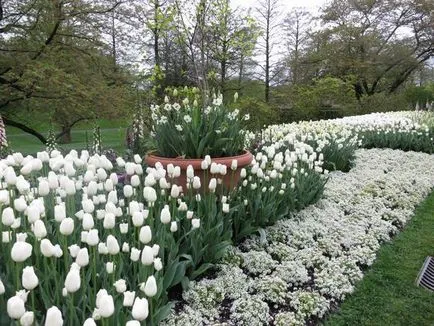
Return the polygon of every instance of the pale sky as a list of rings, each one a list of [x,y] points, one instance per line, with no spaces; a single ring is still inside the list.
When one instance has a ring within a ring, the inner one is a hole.
[[[314,14],[316,14],[320,6],[321,6],[327,1],[323,0],[281,0],[280,3],[283,10],[288,12],[291,8],[296,7],[304,7],[310,10]],[[251,7],[252,8],[256,7],[259,0],[231,0],[232,6],[237,7],[239,6],[247,8]]]

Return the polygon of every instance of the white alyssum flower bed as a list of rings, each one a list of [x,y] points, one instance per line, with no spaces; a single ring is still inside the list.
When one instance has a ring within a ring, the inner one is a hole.
[[[181,310],[174,310],[164,325],[276,325],[281,326],[300,325],[323,318],[325,314],[354,290],[355,284],[363,278],[363,270],[372,264],[382,243],[389,241],[411,218],[415,208],[434,187],[434,156],[428,154],[390,150],[358,150],[355,167],[348,173],[332,172],[323,198],[316,204],[265,230],[266,237],[253,237],[229,252],[213,278],[192,282],[191,289],[183,294],[184,302]]]

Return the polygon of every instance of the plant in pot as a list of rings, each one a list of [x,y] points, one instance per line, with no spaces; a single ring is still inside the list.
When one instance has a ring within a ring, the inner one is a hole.
[[[170,175],[173,167],[180,167],[180,173],[172,174],[172,181],[186,189],[193,185],[193,176],[200,179],[200,187],[198,180],[194,188],[203,190],[208,188],[208,182],[214,177],[228,190],[234,188],[238,182],[242,168],[250,164],[253,158],[250,152],[244,149],[246,132],[242,128],[243,122],[249,118],[248,116],[241,117],[238,110],[231,109],[223,104],[222,94],[213,98],[212,103],[205,107],[201,107],[195,99],[192,104],[188,99],[171,103],[166,96],[164,104],[151,106],[152,116],[151,138],[154,150],[146,156],[146,163],[150,166],[155,166],[159,161]]]

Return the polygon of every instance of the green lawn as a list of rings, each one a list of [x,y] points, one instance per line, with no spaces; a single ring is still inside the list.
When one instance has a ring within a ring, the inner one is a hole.
[[[127,124],[125,121],[114,121],[100,120],[99,124],[101,128],[101,132],[103,148],[108,148],[116,150],[120,155],[125,149],[126,130]],[[6,127],[6,131],[8,139],[9,147],[14,151],[21,152],[25,154],[32,154],[45,149],[45,145],[40,142],[37,138],[18,129],[13,127]],[[92,138],[92,128],[93,124],[89,123],[82,123],[72,130],[72,142],[69,144],[60,144],[61,148],[66,150],[75,149],[82,149],[86,148],[86,132],[89,143],[91,144]],[[46,136],[48,133],[48,127],[42,126],[36,129]]]
[[[324,324],[330,326],[351,325],[376,325],[380,326],[411,325],[434,325],[434,293],[416,286],[415,281],[426,256],[434,254],[434,192],[421,205],[417,210],[416,214],[406,228],[389,244],[383,245],[378,254],[376,261],[365,277],[356,287],[356,291],[343,302],[339,311],[333,314]]]

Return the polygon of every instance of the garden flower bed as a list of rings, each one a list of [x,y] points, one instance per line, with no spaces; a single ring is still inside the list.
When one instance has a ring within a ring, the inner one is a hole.
[[[63,154],[57,151],[41,152],[35,157],[15,153],[0,161],[1,248],[0,253],[0,325],[42,323],[48,325],[140,325],[197,325],[217,323],[240,325],[299,325],[316,322],[343,300],[375,258],[375,250],[403,227],[417,205],[433,186],[434,170],[433,157],[428,154],[375,149],[355,151],[360,146],[394,147],[432,152],[432,126],[417,122],[431,116],[395,113],[382,116],[385,123],[372,128],[379,116],[363,116],[339,120],[307,122],[269,127],[257,138],[252,165],[240,171],[241,181],[234,191],[221,187],[223,177],[234,173],[238,162],[223,167],[206,155],[201,164],[206,179],[200,179],[188,166],[186,172],[188,183],[180,186],[173,182],[180,176],[180,166],[155,164],[153,168],[144,166],[138,154],[129,163],[120,157],[111,161],[104,155],[91,155],[86,151]],[[359,123],[344,122],[353,119]]]
[[[355,166],[349,173],[332,172],[322,199],[316,204],[293,215],[291,219],[283,220],[266,229],[263,237],[255,236],[232,248],[218,267],[218,271],[214,277],[193,283],[190,290],[183,294],[184,304],[181,311],[173,312],[164,325],[201,325],[205,324],[250,325],[278,325],[283,326],[313,324],[333,309],[353,291],[355,283],[362,279],[364,270],[374,262],[375,254],[381,244],[387,241],[401,229],[411,217],[415,208],[434,187],[434,157],[428,154],[390,150],[371,149],[358,151]]]

